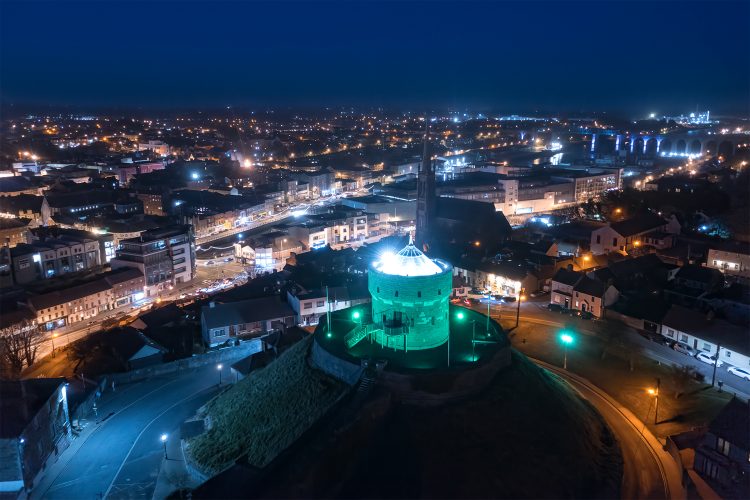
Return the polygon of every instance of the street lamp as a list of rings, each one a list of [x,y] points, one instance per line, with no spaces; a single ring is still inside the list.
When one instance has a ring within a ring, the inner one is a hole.
[[[55,354],[55,346],[54,339],[60,334],[58,333],[53,333],[51,338],[52,346],[52,355],[54,358]]]
[[[659,400],[660,382],[660,377],[655,380],[657,381],[656,388],[649,388],[648,393],[655,398],[655,406],[654,425],[658,424],[658,404]]]
[[[222,364],[218,364],[217,367],[219,374],[219,385],[221,385],[222,381],[222,372],[223,366]]]
[[[475,334],[476,320],[473,320],[472,323],[472,362],[476,362],[475,351]]]
[[[520,314],[520,310],[521,302],[526,298],[524,294],[526,288],[522,288],[518,296],[517,305],[516,324],[516,328],[518,328],[519,324]]]
[[[160,436],[160,439],[163,445],[164,452],[164,456],[165,460],[168,459],[167,450],[167,445],[168,435],[165,433]]]
[[[563,368],[567,370],[567,351],[569,346],[573,344],[574,340],[573,336],[569,333],[563,333],[560,335],[560,339],[563,344],[564,348],[564,361]]]

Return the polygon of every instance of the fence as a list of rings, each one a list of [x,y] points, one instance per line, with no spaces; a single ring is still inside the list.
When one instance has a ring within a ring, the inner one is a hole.
[[[234,346],[170,362],[146,367],[134,370],[124,373],[113,374],[108,377],[118,383],[128,383],[142,380],[157,376],[184,371],[212,364],[233,362],[261,351],[262,347],[263,341],[259,339],[254,339],[246,342],[241,342],[238,346]]]

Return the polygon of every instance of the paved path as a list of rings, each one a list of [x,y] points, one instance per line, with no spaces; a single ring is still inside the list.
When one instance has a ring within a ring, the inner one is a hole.
[[[622,499],[684,499],[686,495],[680,481],[681,473],[676,463],[644,424],[630,412],[589,381],[560,368],[538,360],[532,361],[563,378],[599,411],[615,435],[620,445],[623,458],[623,470]]]
[[[98,421],[90,423],[89,427],[46,473],[32,493],[31,498],[60,499],[131,498],[152,498],[164,456],[164,449],[159,437],[164,433],[176,436],[181,423],[219,391],[217,369],[212,365],[185,373],[155,378],[138,383],[118,386],[116,393],[107,393],[101,401]]]

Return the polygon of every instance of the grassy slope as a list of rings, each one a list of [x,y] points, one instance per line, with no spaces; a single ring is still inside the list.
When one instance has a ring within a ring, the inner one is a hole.
[[[355,472],[345,483],[341,496],[397,497],[410,496],[424,497],[577,498],[618,497],[622,472],[619,448],[599,415],[556,377],[530,363],[523,355],[514,354],[514,365],[500,374],[484,395],[465,402],[437,409],[399,408],[370,440],[371,447],[361,457]]]
[[[239,382],[235,386],[218,396],[208,404],[207,410],[212,426],[207,432],[190,440],[189,447],[191,457],[207,471],[219,471],[247,453],[247,463],[260,467],[264,466],[291,444],[315,422],[345,391],[344,385],[309,366],[306,357],[311,338],[307,338],[292,347],[271,364]]]

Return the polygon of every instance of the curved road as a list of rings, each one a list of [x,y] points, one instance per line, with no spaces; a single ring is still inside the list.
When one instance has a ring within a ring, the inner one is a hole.
[[[532,359],[535,363],[562,378],[584,398],[592,404],[607,422],[619,442],[623,458],[623,478],[621,496],[626,499],[680,499],[685,497],[680,481],[679,471],[676,464],[669,454],[663,450],[661,444],[650,432],[642,422],[598,388],[583,378],[539,360]]]
[[[101,403],[98,421],[90,423],[91,427],[64,453],[64,457],[47,470],[30,495],[30,499],[65,499],[136,498],[151,499],[156,488],[158,475],[164,459],[164,452],[160,437],[164,432],[175,439],[181,424],[219,391],[217,369],[213,365],[178,373],[151,378],[145,381],[119,386],[116,393],[107,392]]]

